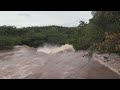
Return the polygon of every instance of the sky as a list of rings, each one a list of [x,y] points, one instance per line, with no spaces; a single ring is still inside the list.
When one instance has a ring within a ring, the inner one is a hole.
[[[88,22],[91,17],[92,19],[91,11],[0,11],[0,26],[5,25],[10,26],[12,26],[10,25],[15,26],[19,28],[22,27],[37,26],[41,26],[56,25],[61,26],[72,27],[77,26],[79,25],[79,21],[82,20],[86,22]]]

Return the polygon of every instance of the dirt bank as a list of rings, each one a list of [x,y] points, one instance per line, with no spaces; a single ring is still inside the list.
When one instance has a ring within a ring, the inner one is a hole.
[[[109,68],[115,72],[120,75],[120,56],[116,54],[102,54],[94,53],[93,55],[93,59],[98,61],[99,62],[103,65]]]

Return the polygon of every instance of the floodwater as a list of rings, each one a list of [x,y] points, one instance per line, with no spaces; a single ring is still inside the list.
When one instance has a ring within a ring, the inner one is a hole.
[[[1,51],[0,52],[0,79],[119,79],[119,75],[114,72],[93,59],[90,59],[87,55],[89,54],[85,51],[81,51],[77,52],[74,51],[72,46],[68,45],[64,45],[66,46],[58,47],[45,47],[37,48],[37,49],[26,46],[16,46],[13,50]]]

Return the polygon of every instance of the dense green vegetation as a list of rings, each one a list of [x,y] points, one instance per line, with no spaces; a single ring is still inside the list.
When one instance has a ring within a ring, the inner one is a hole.
[[[57,26],[53,26],[37,27],[30,27],[22,28],[18,28],[11,26],[1,26],[0,29],[0,49],[7,49],[11,48],[16,45],[27,45],[32,47],[36,47],[44,45],[46,43],[48,43],[54,45],[62,45],[67,43],[71,43],[72,44],[76,39],[78,31],[77,28],[72,28]]]
[[[27,45],[33,47],[38,47],[43,45],[46,43],[48,43],[54,45],[72,44],[76,50],[96,50],[102,52],[109,53],[120,53],[120,11],[97,11],[94,15],[93,13],[93,18],[89,20],[89,23],[86,23],[82,21],[80,21],[80,23],[78,27],[71,27],[53,26],[35,27],[30,27],[18,28],[11,26],[1,26],[0,29],[0,49],[11,49],[13,46],[18,45]]]

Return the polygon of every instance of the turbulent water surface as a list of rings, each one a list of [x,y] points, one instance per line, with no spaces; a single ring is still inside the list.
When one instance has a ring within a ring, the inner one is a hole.
[[[88,53],[84,51],[75,52],[74,48],[70,45],[67,45],[67,44],[60,47],[54,46],[46,46],[37,48],[37,49],[26,46],[16,46],[13,50],[7,51],[0,51],[0,78],[3,79],[110,79],[116,79],[120,76],[108,68],[102,65],[98,62],[92,59],[91,60],[88,56],[87,57]]]

